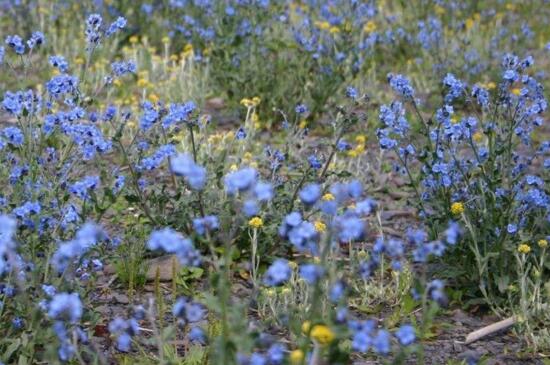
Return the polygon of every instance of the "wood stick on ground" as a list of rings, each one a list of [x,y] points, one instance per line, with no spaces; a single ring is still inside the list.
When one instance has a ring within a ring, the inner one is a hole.
[[[467,335],[464,344],[469,344],[474,342],[482,338],[494,333],[507,328],[513,325],[517,322],[517,318],[514,316],[508,318],[492,324],[472,332]]]

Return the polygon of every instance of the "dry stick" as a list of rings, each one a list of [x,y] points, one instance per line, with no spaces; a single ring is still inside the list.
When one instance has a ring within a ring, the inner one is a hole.
[[[514,316],[508,318],[492,324],[484,327],[478,330],[472,332],[467,335],[465,340],[463,343],[467,345],[472,343],[482,338],[509,327],[513,325],[517,322],[517,318]]]

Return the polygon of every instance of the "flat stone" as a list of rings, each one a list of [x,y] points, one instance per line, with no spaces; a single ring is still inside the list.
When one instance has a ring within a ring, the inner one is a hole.
[[[158,270],[160,281],[171,281],[173,274],[173,267],[175,264],[175,271],[178,272],[180,271],[182,267],[179,261],[175,255],[168,255],[148,260],[146,264],[148,268],[146,275],[147,281],[152,281],[156,280]]]
[[[122,304],[129,304],[129,299],[127,295],[119,293],[115,293],[114,295],[113,293],[113,298],[117,303]]]

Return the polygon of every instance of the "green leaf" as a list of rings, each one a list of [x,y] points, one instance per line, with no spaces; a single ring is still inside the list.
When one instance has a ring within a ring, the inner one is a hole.
[[[503,275],[505,276],[500,276],[496,278],[496,280],[497,286],[500,292],[503,293],[507,290],[510,280],[508,275]]]
[[[19,339],[17,339],[10,345],[8,347],[6,350],[6,351],[3,356],[6,361],[10,359],[13,354],[18,350],[21,344],[21,340]]]

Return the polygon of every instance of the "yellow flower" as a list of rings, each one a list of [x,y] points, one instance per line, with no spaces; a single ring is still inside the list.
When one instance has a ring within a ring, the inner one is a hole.
[[[519,253],[526,254],[527,254],[531,251],[531,247],[527,244],[523,243],[525,244],[520,244],[517,249]]]
[[[340,30],[337,26],[334,26],[330,27],[329,31],[331,34],[335,34],[340,32]]]
[[[311,331],[311,322],[309,321],[304,321],[301,328],[303,334],[309,335],[310,329]]]
[[[513,94],[517,96],[521,95],[520,94],[520,91],[522,91],[518,88],[514,88],[511,90],[512,94]]]
[[[137,85],[138,87],[142,87],[142,88],[147,86],[148,85],[148,81],[146,79],[140,78],[139,80],[138,78]]]
[[[315,341],[321,345],[325,345],[329,344],[335,339],[335,335],[329,327],[325,325],[316,325],[311,329],[310,336],[310,337]]]
[[[273,297],[277,294],[276,293],[275,289],[271,288],[267,288],[265,291],[265,295],[268,297]]]
[[[252,99],[244,98],[240,101],[240,104],[248,108],[252,108],[257,106],[260,102],[262,100],[258,97],[253,97]]]
[[[302,350],[298,349],[296,349],[291,352],[289,356],[290,364],[293,365],[301,365],[303,362],[304,358],[304,354]]]
[[[359,135],[355,137],[355,142],[359,144],[364,144],[366,141],[367,137],[364,135]]]
[[[347,151],[347,155],[352,158],[356,158],[358,156],[358,152],[354,149]]]
[[[170,38],[168,36],[164,36],[161,40],[163,44],[164,43],[166,44],[170,42]]]
[[[436,5],[434,8],[435,11],[438,15],[442,15],[446,13],[446,9],[439,5]]]
[[[307,120],[303,119],[305,120],[300,121],[299,126],[300,129],[305,129],[307,126]]]
[[[281,294],[285,295],[289,295],[291,293],[291,289],[287,287],[284,287],[283,289],[282,287]]]
[[[377,28],[377,26],[375,22],[371,20],[366,23],[363,28],[363,31],[368,34],[374,32]]]
[[[454,215],[458,215],[464,212],[464,204],[461,202],[456,202],[451,205],[451,213]]]
[[[129,39],[129,42],[133,44],[137,43],[139,39],[138,38],[138,37],[134,35],[133,37],[132,35]]]
[[[335,199],[334,195],[330,193],[327,193],[323,195],[322,198],[323,201],[331,201],[335,200]]]
[[[159,101],[159,96],[155,94],[150,94],[148,98],[151,102],[156,103]]]
[[[482,141],[483,139],[483,133],[479,131],[478,131],[474,133],[472,137],[474,141],[474,142],[478,143]]]
[[[314,224],[316,231],[321,233],[326,231],[326,224],[321,221],[316,221]]]
[[[470,18],[465,21],[465,26],[466,30],[470,30],[472,27],[473,29],[473,27],[475,23],[473,19]]]
[[[262,227],[263,225],[263,220],[259,217],[255,217],[251,219],[250,218],[249,222],[248,222],[251,227],[256,229]]]
[[[330,27],[330,23],[326,21],[315,21],[314,25],[315,24],[319,29],[325,30],[328,30]]]
[[[487,86],[487,89],[491,90],[496,88],[496,83],[495,83],[491,81],[492,82],[488,82],[486,86]]]
[[[357,154],[360,154],[364,152],[365,151],[365,147],[362,143],[361,145],[356,146],[355,150]]]
[[[546,248],[548,245],[548,241],[544,239],[540,239],[538,242],[538,246],[542,248]]]
[[[231,170],[229,171],[236,171],[238,170],[238,166],[236,164],[232,164],[229,169]]]
[[[75,63],[78,65],[83,65],[85,62],[86,61],[82,58],[79,57],[75,59]]]

